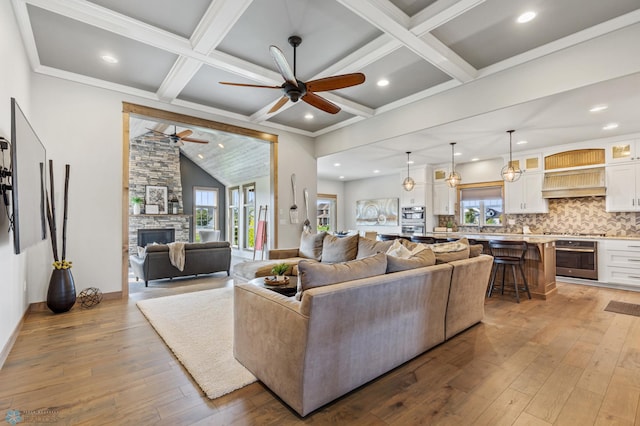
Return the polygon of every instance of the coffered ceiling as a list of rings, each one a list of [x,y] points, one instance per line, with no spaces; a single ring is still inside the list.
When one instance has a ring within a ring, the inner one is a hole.
[[[210,0],[140,0],[125,2],[118,0],[11,0],[34,71],[239,120],[316,137],[518,66],[640,23],[640,3],[636,0]],[[494,156],[504,151],[504,118],[514,114],[530,118],[531,129],[552,135],[552,127],[561,132],[569,127],[601,126],[602,116],[583,123],[558,125],[557,115],[534,116],[545,102],[511,111],[487,111],[486,121],[480,117],[436,129],[428,129],[405,140],[379,141],[355,157],[376,154],[385,159],[400,157],[412,143],[427,162],[447,161],[448,142],[457,135],[473,140],[483,135],[488,137],[472,145],[480,154]],[[279,90],[219,85],[219,81],[281,86],[282,79],[269,53],[269,45],[278,45],[292,65],[292,49],[287,42],[289,35],[299,35],[303,40],[297,52],[297,78],[303,81],[344,73],[361,72],[367,76],[363,85],[321,94],[343,109],[333,116],[302,102],[289,102],[275,114],[267,112],[282,95]],[[637,77],[615,83],[617,102],[638,107],[638,86],[619,86],[623,84],[637,84]],[[640,120],[629,111],[620,109],[617,121],[631,123],[618,132],[640,131]],[[337,178],[332,168],[338,157],[327,156],[319,161],[319,176]],[[522,25],[515,18],[531,9],[537,12],[535,19]],[[362,177],[378,166],[365,165],[355,178]],[[556,97],[553,104],[563,114],[562,97]],[[100,58],[106,54],[118,60],[109,64]],[[389,81],[388,86],[377,86],[381,78]]]

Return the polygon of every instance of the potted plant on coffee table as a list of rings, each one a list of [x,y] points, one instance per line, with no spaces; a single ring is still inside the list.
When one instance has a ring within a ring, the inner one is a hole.
[[[273,266],[271,272],[275,277],[274,281],[278,281],[281,282],[286,280],[285,273],[289,268],[289,265],[285,263],[281,263]]]

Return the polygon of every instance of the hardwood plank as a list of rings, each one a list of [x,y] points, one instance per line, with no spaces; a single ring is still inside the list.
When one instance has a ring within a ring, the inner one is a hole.
[[[599,412],[604,396],[576,387],[569,397],[558,416],[557,420],[554,424],[560,426],[578,426],[594,424]]]

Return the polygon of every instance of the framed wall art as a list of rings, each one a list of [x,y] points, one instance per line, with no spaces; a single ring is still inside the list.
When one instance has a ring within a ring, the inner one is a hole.
[[[145,189],[145,202],[146,206],[153,206],[154,205],[158,207],[157,213],[152,213],[148,210],[155,211],[155,209],[150,209],[146,207],[145,213],[150,214],[168,214],[168,192],[166,186],[157,186],[147,185]]]
[[[380,199],[357,200],[356,205],[356,225],[394,226],[398,226],[399,198],[382,198]]]

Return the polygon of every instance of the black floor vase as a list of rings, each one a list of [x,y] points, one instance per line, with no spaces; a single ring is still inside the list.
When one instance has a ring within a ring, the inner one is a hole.
[[[70,269],[54,269],[52,272],[49,284],[47,296],[47,305],[49,309],[55,313],[61,313],[69,311],[75,303],[76,299],[76,292],[73,277]]]

